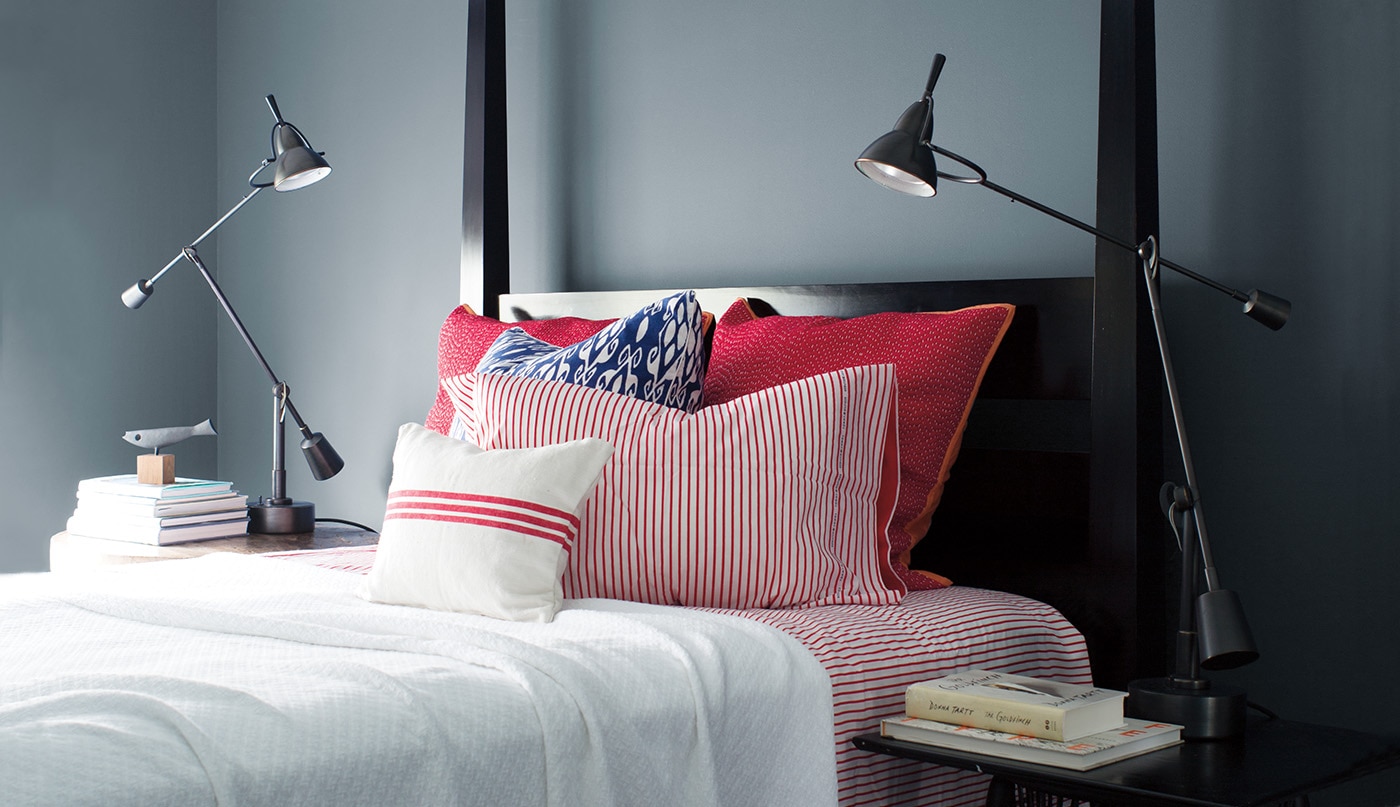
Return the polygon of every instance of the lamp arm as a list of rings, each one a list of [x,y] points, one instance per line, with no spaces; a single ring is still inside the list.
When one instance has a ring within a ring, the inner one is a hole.
[[[254,186],[252,190],[222,216],[188,245],[187,249],[197,246],[262,190],[262,187]],[[172,267],[187,257],[183,250],[148,280],[141,282],[147,286],[152,286]],[[260,172],[265,164],[259,168]]]
[[[213,292],[216,298],[247,346],[265,371],[275,387],[284,385],[275,373],[253,340],[226,296],[191,244],[182,250],[182,256],[194,264]]]
[[[1135,245],[1063,213],[988,180],[984,179],[979,184],[1012,200],[1032,208],[1140,256],[1140,245]],[[1249,295],[1163,258],[1158,257],[1155,262],[1225,294],[1242,303],[1248,303],[1250,299]]]
[[[182,256],[195,265],[245,343],[273,383],[274,403],[273,494],[270,502],[277,505],[289,504],[292,500],[286,495],[285,448],[282,429],[282,412],[290,413],[302,434],[309,439],[312,433],[291,402],[289,386],[278,377],[259,349],[226,296],[192,245],[182,249]]]
[[[1144,279],[1149,299],[1154,331],[1158,345],[1173,422],[1190,496],[1193,503],[1189,513],[1193,521],[1208,591],[1215,591],[1219,583],[1210,547],[1197,480],[1186,430],[1181,402],[1165,332],[1165,327],[1160,302],[1160,275],[1156,268],[1161,260],[1157,257],[1155,238],[1150,236],[1143,246],[1145,254],[1142,260]],[[1183,545],[1182,552],[1195,551],[1191,547]]]
[[[288,412],[293,418],[300,432],[307,438],[312,437],[312,433],[308,426],[299,414],[292,402],[290,396],[290,388],[283,384],[282,386],[286,389],[286,393],[282,400],[285,407]]]
[[[1226,294],[1240,302],[1249,303],[1250,296],[1159,257],[1155,237],[1150,236],[1142,245],[1134,245],[1088,224],[988,180],[984,177],[978,184],[1000,194],[1138,255],[1141,259],[1152,313],[1154,330],[1158,344],[1179,449],[1185,471],[1187,484],[1195,498],[1195,504],[1191,511],[1202,560],[1207,591],[1215,591],[1219,586],[1218,575],[1213,561],[1197,482],[1184,422],[1181,404],[1165,334],[1165,328],[1160,307],[1160,283],[1159,264]]]

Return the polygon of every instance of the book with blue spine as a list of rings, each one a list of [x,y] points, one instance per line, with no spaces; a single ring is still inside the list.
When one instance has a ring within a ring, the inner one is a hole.
[[[232,482],[184,478],[177,477],[171,484],[149,484],[139,482],[136,474],[122,474],[81,480],[78,485],[78,492],[93,492],[155,500],[166,500],[209,495],[232,490]]]

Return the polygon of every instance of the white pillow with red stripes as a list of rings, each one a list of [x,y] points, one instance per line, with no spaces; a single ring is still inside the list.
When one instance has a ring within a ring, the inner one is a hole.
[[[886,530],[899,489],[893,364],[838,370],[766,389],[690,414],[662,405],[568,383],[488,374],[467,374],[446,379],[442,384],[473,430],[466,438],[490,450],[524,448],[592,437],[608,441],[616,449],[581,513],[581,527],[562,581],[565,597],[604,597],[652,603],[733,608],[772,608],[846,603],[883,604],[898,602],[906,590],[893,571]]]
[[[385,518],[373,565],[362,590],[362,597],[377,602],[479,614],[508,620],[550,622],[562,603],[561,575],[579,527],[577,511],[613,451],[602,439],[584,439],[510,450],[486,451],[472,444],[446,437],[416,424],[406,424],[399,429]]]

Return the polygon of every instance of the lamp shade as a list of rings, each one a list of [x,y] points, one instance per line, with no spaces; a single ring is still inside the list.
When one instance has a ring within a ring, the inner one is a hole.
[[[317,432],[302,440],[301,447],[315,480],[322,481],[328,479],[336,475],[344,466],[343,460],[322,433]]]
[[[867,147],[856,160],[855,165],[866,176],[884,187],[912,196],[931,197],[936,194],[937,174],[934,155],[926,142],[932,127],[931,98],[925,98],[910,105],[900,117],[893,130],[878,138]]]
[[[313,184],[329,175],[332,169],[322,155],[313,150],[306,139],[295,126],[285,122],[280,122],[275,125],[272,138],[275,161],[273,186],[276,191],[283,192],[295,190]]]
[[[1240,600],[1234,591],[1222,589],[1216,589],[1202,594],[1196,600],[1198,640],[1201,667],[1212,670],[1232,669],[1253,662],[1259,655]]]

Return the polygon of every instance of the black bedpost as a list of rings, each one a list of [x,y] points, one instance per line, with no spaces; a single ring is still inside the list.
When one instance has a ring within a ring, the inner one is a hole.
[[[460,298],[481,315],[498,316],[498,295],[509,292],[509,251],[506,98],[506,65],[504,0],[468,0],[465,128]]]
[[[1112,588],[1120,625],[1113,646],[1090,647],[1098,685],[1123,688],[1129,680],[1169,667],[1171,620],[1165,593],[1163,519],[1156,502],[1163,475],[1162,371],[1156,351],[1149,304],[1137,257],[1101,239],[1096,246],[1095,277],[1091,486],[1092,540],[1097,555],[1112,558],[1117,580],[1103,582]],[[1158,195],[1154,9],[1152,0],[1102,0],[1101,21],[1099,130],[1096,225],[1138,243],[1158,233]]]

